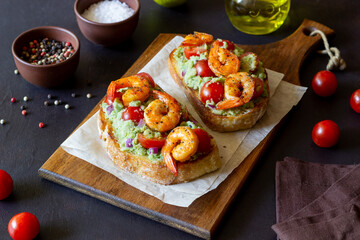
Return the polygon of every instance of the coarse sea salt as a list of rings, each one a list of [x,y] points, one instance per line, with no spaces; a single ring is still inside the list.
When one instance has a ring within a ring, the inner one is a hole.
[[[82,16],[88,20],[100,23],[112,23],[122,21],[128,18],[134,14],[134,10],[131,8],[125,3],[121,2],[118,0],[107,0],[92,4],[89,8],[85,10]]]

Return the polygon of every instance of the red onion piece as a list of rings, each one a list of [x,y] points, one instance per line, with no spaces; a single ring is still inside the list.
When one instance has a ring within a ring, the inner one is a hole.
[[[149,154],[157,154],[158,152],[158,148],[156,147],[152,147],[150,148],[149,149]]]
[[[186,73],[186,71],[184,69],[182,72],[182,77],[184,77]]]
[[[107,114],[110,115],[112,112],[114,108],[112,103],[111,105],[109,105],[106,109]]]
[[[145,122],[144,119],[140,119],[139,123],[138,123],[137,127],[141,127],[145,126]]]
[[[208,105],[209,107],[214,109],[215,107],[215,105],[208,104],[210,105]]]
[[[129,148],[133,147],[133,143],[132,145],[133,140],[134,139],[130,138],[126,140],[125,145],[125,146]]]

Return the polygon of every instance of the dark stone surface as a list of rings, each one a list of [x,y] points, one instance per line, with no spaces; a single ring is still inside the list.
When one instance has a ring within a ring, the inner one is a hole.
[[[228,39],[241,44],[261,44],[277,41],[290,35],[301,23],[304,17],[319,22],[335,30],[336,36],[330,42],[330,46],[338,46],[349,67],[343,72],[335,72],[339,82],[338,90],[335,95],[329,98],[322,98],[315,95],[311,88],[311,81],[314,74],[325,68],[328,58],[314,53],[306,59],[300,74],[302,85],[309,87],[301,102],[290,112],[270,145],[251,174],[220,224],[214,239],[273,239],[277,239],[270,227],[275,223],[275,191],[274,186],[275,162],[287,156],[295,157],[306,161],[349,164],[360,163],[359,143],[360,129],[360,116],[350,108],[349,99],[353,91],[360,88],[359,56],[360,44],[360,34],[355,27],[360,25],[360,1],[333,1],[293,0],[289,16],[284,25],[276,32],[263,36],[252,36],[237,31],[230,23],[225,13],[223,0],[199,1],[189,0],[187,4],[173,9],[166,9],[149,0],[142,0],[139,24],[132,38],[120,46],[109,48],[94,45],[82,36],[76,22],[73,7],[74,1],[14,0],[0,2],[1,15],[0,26],[1,37],[0,52],[0,118],[6,119],[7,124],[0,126],[0,168],[10,173],[14,181],[14,192],[9,198],[0,202],[0,239],[10,239],[7,230],[7,223],[13,215],[25,211],[31,212],[37,216],[41,224],[41,230],[38,239],[198,239],[191,235],[123,210],[88,196],[40,178],[37,173],[38,169],[69,135],[104,95],[109,82],[121,77],[159,33],[188,33],[194,30],[211,33],[218,37]],[[66,28],[74,32],[81,41],[80,63],[75,75],[67,84],[58,89],[44,89],[31,85],[20,76],[14,74],[15,65],[10,52],[12,41],[22,32],[35,26],[52,25]],[[311,135],[312,128],[317,122],[326,119],[331,119],[338,123],[341,131],[340,141],[335,147],[328,149],[319,148],[312,142]],[[49,92],[54,97],[50,101],[61,99],[62,105],[43,106]],[[21,115],[20,105],[25,105],[28,113],[26,116]],[[44,122],[47,126],[41,130],[38,126],[39,122]],[[18,98],[18,103],[10,103],[11,96]],[[72,108],[68,110],[64,109],[65,103],[71,104]],[[85,98],[87,93],[91,93],[94,97],[90,99]],[[26,103],[21,100],[26,96],[31,99]],[[70,97],[73,92],[77,94],[76,98]]]

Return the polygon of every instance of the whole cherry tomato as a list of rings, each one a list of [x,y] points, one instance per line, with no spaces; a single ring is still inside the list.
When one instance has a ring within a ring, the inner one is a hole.
[[[216,76],[209,67],[208,62],[208,60],[204,59],[203,60],[199,60],[195,65],[195,68],[198,76],[203,77],[214,77]]]
[[[352,95],[350,99],[350,104],[352,108],[355,112],[360,113],[360,89],[357,89]]]
[[[138,140],[141,145],[145,148],[147,149],[156,147],[157,148],[159,149],[162,148],[165,143],[166,139],[164,138],[151,138],[151,139],[146,137],[142,134],[138,134]]]
[[[156,87],[155,86],[155,83],[153,79],[150,75],[150,74],[143,72],[139,72],[141,73],[135,74],[141,77],[142,78],[144,78],[148,80],[152,88]]]
[[[334,94],[336,90],[338,85],[336,76],[331,72],[329,71],[324,70],[319,72],[314,76],[314,77],[312,81],[312,87],[315,93],[320,96],[325,97],[326,97],[330,96]]]
[[[8,225],[8,231],[10,235],[13,240],[30,240],[35,238],[38,234],[40,230],[40,224],[36,216],[30,213],[26,212],[23,212],[18,214],[11,218]]]
[[[190,59],[191,56],[198,56],[202,53],[206,52],[207,50],[203,48],[199,47],[185,47],[184,50],[184,54],[187,59]]]
[[[0,200],[2,200],[6,198],[12,193],[13,189],[13,181],[10,175],[5,171],[0,169]]]
[[[334,146],[338,141],[340,136],[340,130],[338,126],[334,121],[330,120],[323,120],[325,121],[321,121],[315,125],[312,131],[312,138],[314,142],[314,143],[320,147],[326,148]]]
[[[213,100],[213,101],[215,104],[221,101],[224,97],[224,88],[222,84],[223,83],[217,82],[219,81],[215,82],[207,81],[203,86],[200,91],[200,97],[202,102],[205,103],[206,103],[207,100]]]
[[[197,152],[202,153],[208,153],[211,149],[211,140],[210,136],[207,132],[202,129],[198,128],[193,129],[193,130],[196,134],[199,140],[199,144],[198,147]]]
[[[144,112],[141,108],[141,107],[132,106],[128,106],[124,111],[122,114],[122,118],[125,122],[127,120],[131,120],[135,123],[138,124],[140,120],[144,118]]]

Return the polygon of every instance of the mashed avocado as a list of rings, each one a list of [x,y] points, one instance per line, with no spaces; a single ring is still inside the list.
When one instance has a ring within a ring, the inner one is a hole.
[[[142,127],[130,120],[124,121],[122,118],[122,114],[125,109],[121,102],[115,100],[111,108],[111,106],[104,102],[103,101],[102,107],[106,118],[112,123],[113,131],[114,136],[117,138],[121,151],[129,152],[136,155],[148,157],[151,161],[159,163],[163,161],[162,155],[160,150],[157,154],[150,153],[149,150],[141,146],[141,145],[138,141],[137,134],[142,133],[148,138],[156,138],[161,136],[161,133],[150,129],[144,123]],[[144,107],[139,101],[129,103],[132,106],[139,106]],[[130,146],[125,143],[131,142]]]
[[[185,56],[183,47],[178,47],[174,53],[174,57],[176,61],[181,74],[182,74],[184,82],[191,88],[195,90],[198,90],[199,94],[201,89],[205,82],[210,81],[220,81],[224,84],[226,77],[203,77],[197,76],[197,73],[195,67],[196,62],[203,59],[208,59],[208,52],[203,53],[198,56],[191,56],[189,60]],[[216,110],[214,102],[208,102],[204,105],[209,108],[214,114],[226,116],[235,116],[246,111],[248,109],[254,107],[256,103],[259,98],[258,98],[242,106],[230,109],[222,110]],[[264,81],[266,77],[265,67],[264,69],[262,62],[260,62],[256,72],[252,74],[252,77],[257,77]],[[249,58],[244,58],[242,64],[245,66],[249,66],[254,63],[252,61],[255,59]],[[235,45],[234,53],[238,56],[244,54],[244,50]],[[268,93],[265,87],[261,97],[267,97]],[[222,48],[226,48],[228,44],[224,40]],[[208,51],[210,47],[205,44],[200,48],[207,48]],[[246,71],[246,67],[240,71]]]

